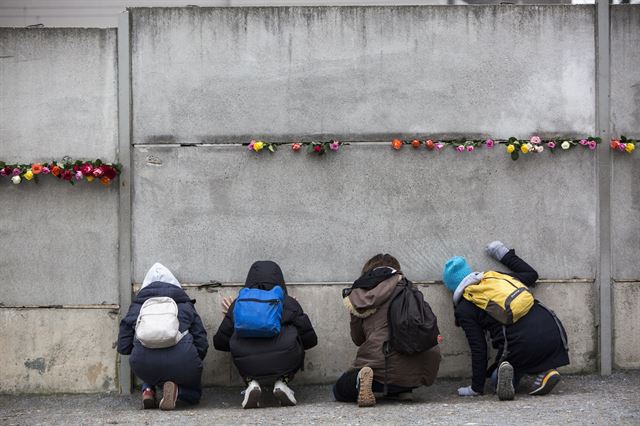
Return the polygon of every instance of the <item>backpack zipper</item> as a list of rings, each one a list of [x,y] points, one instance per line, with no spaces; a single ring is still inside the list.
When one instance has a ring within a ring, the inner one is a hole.
[[[252,298],[242,298],[244,299],[239,299],[238,302],[253,302],[268,303],[272,305],[276,305],[280,303],[280,299],[268,299],[268,300]]]

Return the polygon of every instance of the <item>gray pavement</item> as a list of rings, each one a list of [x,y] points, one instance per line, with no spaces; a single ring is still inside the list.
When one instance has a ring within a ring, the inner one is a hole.
[[[338,403],[333,400],[330,386],[309,386],[297,387],[293,384],[299,404],[295,407],[277,407],[272,399],[266,398],[265,408],[244,411],[240,406],[241,399],[240,388],[206,388],[201,405],[194,407],[178,407],[173,413],[156,410],[140,410],[139,394],[129,396],[100,394],[90,395],[22,396],[0,395],[0,425],[34,425],[43,424],[70,425],[81,424],[102,425],[133,424],[137,425],[158,424],[347,424],[357,425],[378,424],[443,424],[476,425],[492,424],[501,425],[526,424],[549,425],[555,424],[576,425],[640,424],[640,371],[625,371],[604,378],[597,375],[565,376],[552,394],[540,398],[518,393],[514,401],[500,403],[495,395],[467,398],[460,398],[455,395],[456,388],[468,384],[468,380],[439,380],[433,387],[417,389],[413,403],[382,400],[373,408],[359,408],[353,404]]]

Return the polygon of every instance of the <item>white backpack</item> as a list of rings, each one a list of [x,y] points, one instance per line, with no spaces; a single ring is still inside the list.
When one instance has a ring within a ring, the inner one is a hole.
[[[152,297],[145,301],[140,310],[135,329],[135,336],[145,348],[166,348],[176,345],[189,331],[182,333],[179,331],[178,308],[176,303],[171,297]]]

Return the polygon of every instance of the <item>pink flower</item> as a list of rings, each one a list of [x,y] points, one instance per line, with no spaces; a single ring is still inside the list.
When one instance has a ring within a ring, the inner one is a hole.
[[[467,146],[467,148],[466,148],[468,152],[472,152],[474,149],[474,147],[470,145],[471,146]]]
[[[620,143],[618,149],[621,151],[625,151],[626,147],[626,144],[624,143]],[[14,173],[15,175],[15,170]]]
[[[78,181],[83,179],[83,175],[81,171],[77,171],[75,174],[75,179],[78,180]]]
[[[298,151],[301,149],[301,144],[299,143],[293,143],[292,146],[292,150],[297,152]]]
[[[579,141],[580,145],[584,145],[583,146],[588,144],[588,141],[586,139],[582,139]]]
[[[329,145],[330,149],[334,151],[337,151],[340,147],[340,142],[336,140],[332,140]]]
[[[457,150],[455,151],[462,152],[464,151],[464,147],[460,145],[461,146],[457,146],[455,149]]]
[[[7,174],[4,168],[0,169],[0,176],[6,176]]]
[[[435,144],[435,149],[438,151],[442,149],[444,145],[443,143],[439,143],[439,142]]]
[[[591,150],[595,150],[597,145],[595,141],[589,141],[588,144],[589,149]]]
[[[541,143],[541,138],[538,136],[533,136],[530,138],[530,142],[535,145]]]
[[[50,173],[50,169],[46,166],[42,168],[41,174],[44,174],[45,175]]]
[[[548,148],[552,149],[555,148],[556,144],[554,141],[549,141],[547,144]]]
[[[493,148],[494,144],[494,141],[491,139],[487,139],[485,142],[487,148]]]
[[[21,170],[18,168],[14,168],[12,172],[13,176],[19,176],[21,174]]]
[[[248,150],[252,151],[254,150],[254,146],[256,142],[256,140],[251,140],[248,146]]]

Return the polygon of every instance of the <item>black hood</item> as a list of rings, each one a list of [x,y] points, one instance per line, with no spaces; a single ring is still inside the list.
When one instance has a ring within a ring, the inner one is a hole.
[[[281,286],[287,295],[287,291],[282,271],[278,264],[272,261],[255,261],[252,265],[248,273],[245,283],[245,287],[252,288],[256,288],[264,290],[270,290],[276,285]]]

